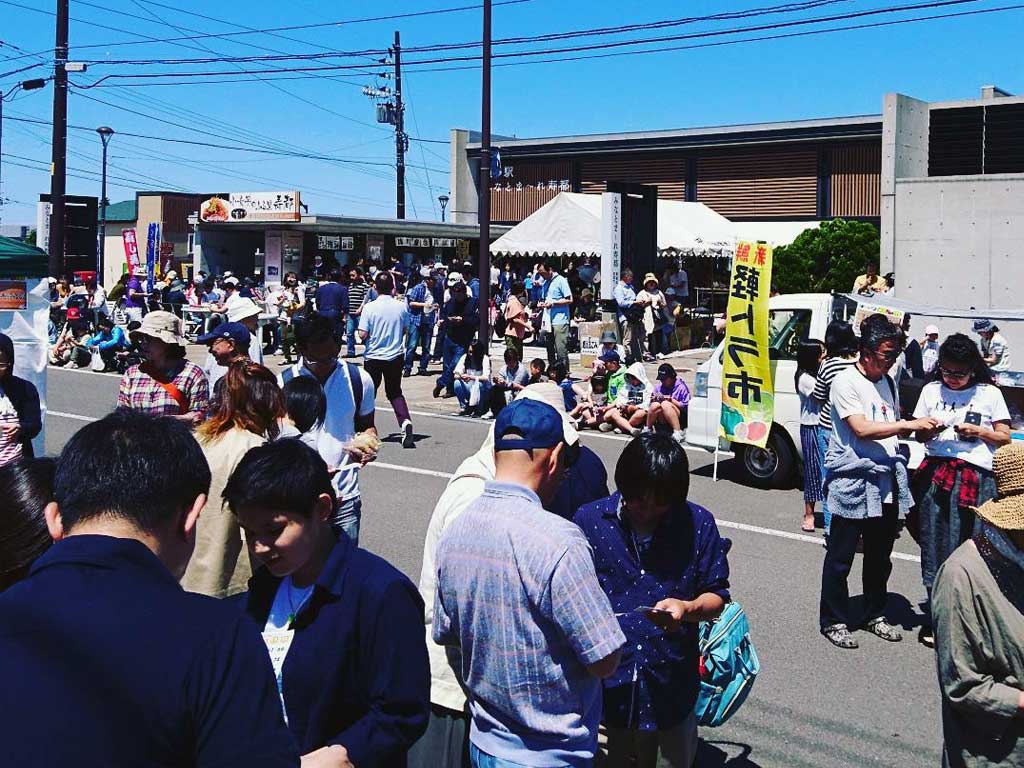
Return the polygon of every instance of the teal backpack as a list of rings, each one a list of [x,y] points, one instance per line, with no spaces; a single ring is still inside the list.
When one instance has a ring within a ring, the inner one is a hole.
[[[698,645],[700,657],[700,689],[695,709],[698,725],[715,727],[724,723],[734,714],[749,694],[761,666],[749,635],[749,626],[746,614],[738,603],[730,602],[725,607],[721,615],[714,621],[700,623],[698,631]]]

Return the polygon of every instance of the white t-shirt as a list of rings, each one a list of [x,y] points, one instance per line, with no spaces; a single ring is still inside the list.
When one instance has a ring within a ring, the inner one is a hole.
[[[926,376],[934,370],[937,364],[939,355],[939,342],[927,340],[921,345],[922,357],[922,368]]]
[[[831,386],[830,399],[832,410],[833,439],[842,446],[851,448],[858,456],[872,459],[880,463],[887,463],[898,454],[898,438],[894,436],[880,440],[858,438],[846,422],[847,417],[857,414],[864,416],[868,421],[894,423],[900,420],[893,393],[892,380],[885,375],[875,383],[863,375],[855,364],[838,373]],[[880,484],[884,502],[892,502],[892,479],[891,475]]]
[[[404,302],[398,300],[391,296],[384,295],[365,305],[359,317],[359,330],[369,332],[365,344],[365,359],[389,361],[405,355],[404,334],[408,316],[408,311]]]
[[[810,373],[804,372],[798,379],[797,386],[801,409],[800,422],[801,426],[817,426],[820,418],[821,403],[811,396],[814,390],[816,382],[816,377]]]
[[[312,594],[314,590],[315,584],[311,584],[306,587],[300,588],[293,585],[291,576],[287,576],[279,584],[264,630],[268,632],[287,629],[302,607]]]
[[[960,390],[951,390],[938,380],[927,384],[922,390],[914,414],[915,418],[930,416],[943,422],[947,427],[925,446],[927,455],[961,459],[981,468],[992,470],[995,447],[979,439],[972,441],[960,440],[952,426],[965,423],[965,415],[971,411],[981,415],[979,427],[992,430],[994,422],[1002,421],[1009,422],[1010,416],[1003,395],[997,387],[986,384],[979,384]]]
[[[339,361],[323,388],[327,399],[327,411],[324,424],[308,433],[315,442],[314,446],[328,466],[341,468],[332,480],[339,502],[360,496],[358,484],[358,470],[343,447],[355,436],[355,403],[347,364]],[[371,377],[362,368],[358,368],[362,388],[362,395],[359,415],[368,416],[374,413],[375,391]],[[296,364],[282,373],[279,382],[282,386],[296,375],[313,375],[303,364]]]
[[[991,356],[995,358],[995,362],[989,367],[994,371],[1005,371],[1010,370],[1010,352],[1006,339],[997,331],[990,340],[982,339],[981,349],[983,356]]]
[[[90,304],[90,308],[98,310],[100,314],[108,314],[107,301],[107,294],[104,288],[98,284],[92,293]]]

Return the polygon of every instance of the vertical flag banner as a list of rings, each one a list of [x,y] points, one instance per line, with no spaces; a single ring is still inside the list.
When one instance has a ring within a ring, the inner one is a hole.
[[[147,293],[153,293],[158,244],[159,240],[158,227],[157,223],[150,223],[148,228],[146,250]]]
[[[141,266],[137,241],[136,236],[136,230],[133,228],[127,228],[122,230],[122,234],[128,272],[129,275],[134,275],[135,271]]]
[[[720,435],[730,441],[765,447],[773,420],[774,390],[769,354],[769,302],[773,252],[771,246],[763,243],[741,242],[737,245],[730,279],[723,369]]]

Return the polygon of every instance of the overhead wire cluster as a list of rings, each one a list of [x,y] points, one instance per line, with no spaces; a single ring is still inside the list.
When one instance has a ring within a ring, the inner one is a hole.
[[[155,0],[130,0],[139,13],[111,7],[94,0],[75,0],[75,5],[160,25],[176,32],[176,36],[155,37],[90,19],[71,17],[74,22],[115,32],[133,39],[72,46],[76,60],[89,64],[90,76],[73,80],[70,86],[74,95],[187,134],[217,135],[224,143],[117,131],[120,137],[274,157],[313,160],[377,178],[392,178],[394,161],[358,159],[312,149],[205,115],[142,92],[148,88],[254,82],[324,113],[376,131],[389,129],[347,114],[291,90],[281,83],[315,79],[362,88],[359,78],[380,78],[389,65],[389,48],[338,49],[301,37],[296,33],[327,29],[344,29],[362,24],[477,11],[481,3],[455,5],[400,13],[274,27],[262,29],[218,18],[231,32],[209,32],[170,22],[154,8],[180,12],[180,8]],[[1022,10],[1024,4],[989,5],[985,0],[930,0],[814,14],[825,7],[851,4],[855,0],[801,0],[703,15],[506,37],[493,40],[493,67],[543,65],[745,44]],[[403,47],[403,70],[408,73],[451,72],[480,68],[480,40],[463,40]],[[154,57],[80,58],[83,51],[163,44],[201,53],[189,58]],[[0,39],[0,67],[33,59],[0,75],[1,79],[52,64],[52,51],[29,52]],[[447,158],[423,145],[449,142],[417,136],[410,139],[419,143],[421,164],[408,164],[423,176],[425,183],[413,180],[409,183],[433,190],[429,174],[448,172],[428,165],[426,152],[446,163]],[[291,52],[252,41],[253,36],[277,39],[313,50]],[[171,159],[199,167],[202,161],[147,149],[154,160]],[[53,16],[53,12],[12,0],[0,0],[1,5]],[[228,55],[219,46],[229,44],[248,48],[244,55]],[[520,6],[535,0],[498,0],[493,6]],[[95,89],[116,91],[101,98],[89,93]],[[27,117],[8,117],[30,123],[47,123]],[[728,24],[746,20],[758,20],[748,24]],[[68,126],[73,130],[91,130],[80,126]]]

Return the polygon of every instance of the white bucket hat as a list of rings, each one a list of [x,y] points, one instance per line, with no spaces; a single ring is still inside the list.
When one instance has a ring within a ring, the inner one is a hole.
[[[182,321],[172,313],[164,311],[154,311],[147,314],[143,319],[140,327],[130,333],[132,342],[138,342],[140,337],[145,336],[157,339],[171,345],[186,346],[187,342],[183,334]]]
[[[251,299],[247,298],[230,306],[227,314],[229,322],[237,322],[252,317],[258,317],[262,312],[259,306]]]

